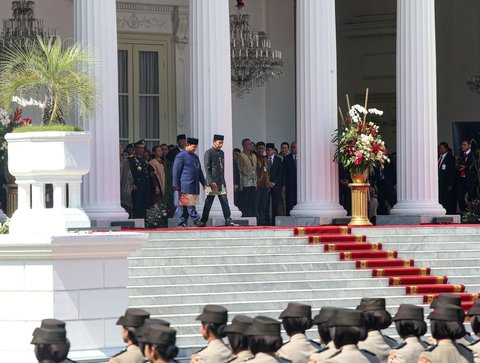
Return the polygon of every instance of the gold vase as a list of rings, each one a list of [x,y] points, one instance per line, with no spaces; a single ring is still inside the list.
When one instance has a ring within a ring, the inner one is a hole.
[[[368,176],[368,168],[360,171],[355,170],[351,170],[351,178],[353,182],[348,185],[351,189],[352,197],[352,216],[351,221],[348,225],[372,225],[368,218],[368,196],[370,184],[366,183]]]

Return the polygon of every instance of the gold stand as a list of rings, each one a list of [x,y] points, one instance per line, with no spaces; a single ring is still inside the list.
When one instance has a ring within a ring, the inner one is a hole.
[[[352,216],[351,221],[348,225],[357,225],[355,226],[364,225],[372,225],[368,218],[368,196],[370,184],[366,183],[351,183],[347,185],[351,188],[352,202]]]
[[[18,188],[17,184],[5,184],[4,187],[6,188],[7,192],[7,210],[3,212],[5,212],[10,219],[14,212],[17,208],[18,202]]]

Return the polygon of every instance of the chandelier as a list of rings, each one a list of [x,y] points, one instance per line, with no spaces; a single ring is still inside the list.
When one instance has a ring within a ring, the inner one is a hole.
[[[235,14],[230,15],[230,31],[232,92],[241,98],[244,93],[248,93],[255,87],[260,87],[272,79],[282,76],[284,67],[281,52],[280,50],[271,49],[271,43],[265,32],[261,31],[255,32],[250,30],[249,21],[249,15],[242,13],[241,11],[244,5],[243,0],[237,0],[237,10]]]
[[[32,40],[36,40],[39,36],[45,39],[56,37],[56,29],[49,29],[45,32],[43,20],[35,18],[34,13],[35,5],[34,1],[23,1],[12,1],[12,7],[13,17],[3,21],[3,29],[0,40],[0,49],[12,47],[13,45],[24,46],[27,41]]]

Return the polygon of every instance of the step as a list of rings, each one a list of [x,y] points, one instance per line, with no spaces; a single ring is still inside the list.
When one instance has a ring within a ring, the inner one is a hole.
[[[393,286],[402,285],[420,285],[427,284],[425,285],[438,284],[446,284],[448,281],[451,285],[455,283],[451,281],[445,276],[397,276],[395,277],[388,277],[388,281],[389,285]]]
[[[349,261],[345,262],[335,261],[298,262],[293,262],[286,264],[281,262],[247,263],[241,263],[198,265],[194,267],[188,265],[180,266],[135,266],[129,260],[129,276],[143,276],[148,274],[157,275],[164,274],[168,275],[179,274],[212,274],[252,272],[270,272],[274,273],[278,271],[303,271],[307,272],[315,270],[350,270],[355,267],[354,263]]]
[[[480,266],[478,266],[478,259],[476,265],[474,265],[463,267],[451,267],[447,268],[435,267],[431,268],[431,274],[438,275],[447,275],[451,278],[457,276],[477,276],[477,278],[480,274]]]
[[[337,235],[324,234],[320,235],[308,235],[308,242],[312,244],[321,243],[336,243],[357,242],[365,242],[366,240],[366,236],[356,235]]]
[[[342,260],[347,260],[370,259],[393,259],[397,258],[397,251],[392,251],[387,250],[383,251],[359,251],[343,252],[339,252],[339,258]]]
[[[399,257],[406,257],[411,258],[415,260],[422,258],[441,259],[454,259],[454,260],[466,258],[470,258],[475,257],[480,258],[480,250],[460,250],[452,249],[450,250],[436,250],[414,251],[402,251],[399,253]]]
[[[382,287],[376,287],[374,283],[371,286],[337,289],[338,288],[312,289],[304,289],[300,290],[288,289],[272,291],[252,291],[193,293],[186,292],[168,295],[161,293],[161,289],[153,290],[147,295],[140,296],[132,294],[129,299],[130,304],[137,305],[137,301],[147,305],[159,304],[163,305],[170,304],[175,304],[178,302],[204,305],[205,304],[217,304],[222,305],[230,301],[250,303],[252,300],[256,302],[278,300],[290,295],[292,300],[305,300],[314,299],[319,296],[328,296],[334,298],[342,298],[351,297],[368,296],[374,287],[376,294],[384,296],[400,295],[405,290],[404,287],[387,287],[386,284]]]
[[[149,232],[149,240],[177,239],[180,240],[204,238],[204,239],[217,238],[241,238],[252,237],[256,238],[271,237],[294,237],[293,228],[274,228],[250,227],[248,228],[230,228],[226,229],[222,228],[216,229],[199,229],[199,228],[188,230],[178,229],[168,230],[168,229],[157,232]]]
[[[161,274],[157,275],[131,276],[128,281],[129,286],[170,284],[222,283],[229,282],[233,283],[244,282],[262,282],[267,279],[271,281],[291,281],[305,278],[310,279],[318,279],[316,280],[338,278],[342,279],[363,278],[371,277],[371,273],[367,270],[360,270],[353,269],[349,270],[314,270],[306,272],[304,271],[276,271],[275,273],[267,272],[263,272],[251,273],[247,272],[239,273],[238,272],[232,273],[195,274],[163,275]]]
[[[221,265],[225,264],[242,263],[254,264],[255,263],[281,263],[288,264],[292,262],[303,262],[308,263],[315,260],[324,261],[338,261],[339,258],[337,254],[308,252],[302,253],[293,252],[287,253],[266,254],[264,255],[252,253],[245,253],[237,255],[204,255],[200,258],[194,255],[184,256],[133,256],[128,258],[129,262],[129,266],[187,266],[192,269],[195,266],[201,266],[209,264]]]
[[[460,243],[467,243],[465,242],[474,243],[480,241],[480,235],[427,235],[423,236],[409,235],[400,235],[396,236],[368,236],[367,241],[371,242],[375,242],[392,243],[398,245],[413,243],[423,243],[427,244],[427,245],[431,243],[435,244],[436,242],[440,244],[457,242]]]
[[[196,236],[195,238],[183,239],[165,239],[149,240],[144,246],[144,248],[155,248],[159,247],[164,248],[187,248],[191,247],[196,248],[207,247],[211,248],[220,247],[233,247],[243,245],[250,246],[248,247],[261,245],[265,246],[278,245],[308,245],[308,240],[306,237],[278,236],[279,237],[269,236],[259,239],[255,237],[250,237],[226,238],[225,237],[219,238],[199,238]]]
[[[358,268],[377,268],[398,267],[414,267],[415,263],[413,259],[359,259],[355,261],[355,266]],[[420,266],[415,266],[418,267]]]
[[[361,250],[368,251],[368,250],[375,251],[382,250],[382,243],[368,243],[362,242],[358,243],[353,243],[347,242],[349,243],[328,243],[322,244],[323,249],[325,252],[346,251],[357,251]]]
[[[353,227],[350,232],[355,235],[380,236],[385,235],[446,235],[479,234],[480,230],[479,227],[467,226],[434,226],[436,227],[428,226],[417,226],[405,227],[400,228],[398,227],[366,227]]]
[[[454,257],[456,256],[452,256],[445,258],[431,258],[425,255],[423,259],[419,257],[415,259],[415,265],[418,267],[429,267],[433,269],[436,268],[465,267],[474,265],[478,263],[478,258],[465,258],[467,257],[459,258]]]
[[[369,277],[363,279],[359,278],[343,279],[330,279],[324,280],[312,279],[308,277],[302,280],[292,281],[268,281],[246,282],[239,284],[235,282],[229,282],[221,283],[217,282],[209,284],[205,283],[193,284],[190,283],[184,284],[167,285],[163,284],[157,285],[129,286],[129,295],[134,296],[179,294],[186,293],[194,294],[199,293],[223,293],[250,292],[255,293],[256,291],[263,292],[283,290],[309,290],[314,289],[318,290],[339,288],[343,289],[361,287],[388,287],[388,279],[373,279]]]
[[[395,249],[400,252],[407,251],[420,251],[435,250],[439,251],[456,249],[458,250],[480,250],[480,239],[478,240],[479,245],[478,249],[477,248],[477,242],[452,241],[444,242],[435,241],[423,242],[399,242],[395,243],[389,242],[382,242],[384,249]]]
[[[431,284],[433,285],[425,284],[421,284],[419,285],[415,284],[411,285],[405,286],[405,290],[407,294],[426,294],[441,293],[462,292],[466,291],[464,285],[442,284]]]
[[[431,275],[431,268],[403,267],[388,267],[386,268],[376,268],[372,269],[372,277],[379,277],[400,276],[415,275],[422,276]],[[442,275],[438,273],[437,275]]]

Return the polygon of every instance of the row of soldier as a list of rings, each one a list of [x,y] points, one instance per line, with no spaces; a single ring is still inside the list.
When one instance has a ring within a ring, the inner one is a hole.
[[[475,338],[468,335],[464,325],[464,314],[459,295],[442,294],[430,304],[433,311],[429,314],[431,337],[428,341],[422,339],[427,331],[423,307],[407,304],[401,304],[393,318],[386,309],[385,298],[363,298],[356,309],[325,307],[312,319],[311,306],[299,303],[291,302],[278,318],[282,321],[263,316],[252,318],[245,315],[236,315],[228,325],[228,310],[219,305],[206,305],[196,320],[200,322],[200,333],[208,344],[191,356],[190,363],[239,363],[248,361],[252,363],[322,363],[367,362],[390,363],[433,363],[480,362],[480,345],[477,340],[480,335],[480,300],[475,301],[473,307],[467,312]],[[173,362],[179,351],[176,345],[176,332],[167,321],[150,318],[150,314],[143,309],[129,308],[116,324],[122,326],[121,335],[128,347],[110,359],[109,363],[162,363]],[[32,343],[35,347],[35,353],[39,362],[66,362],[69,346],[64,323],[57,320],[47,319],[42,322],[42,326],[34,331]],[[382,333],[393,322],[402,341],[398,342]],[[316,324],[320,343],[307,339],[306,331]],[[281,333],[281,324],[290,340],[283,345]],[[223,341],[224,336],[228,339],[228,347]]]

